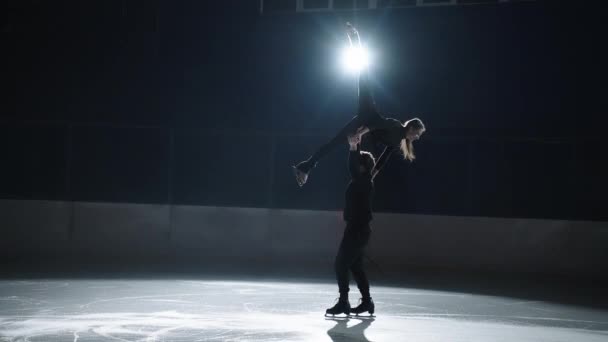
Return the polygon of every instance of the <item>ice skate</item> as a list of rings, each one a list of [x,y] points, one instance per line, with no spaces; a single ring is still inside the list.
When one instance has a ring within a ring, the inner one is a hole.
[[[292,167],[295,176],[299,186],[302,187],[307,181],[308,176],[313,166],[309,161],[303,161]]]
[[[372,299],[370,297],[368,300],[362,299],[360,299],[360,304],[356,307],[350,311],[358,316],[358,315],[365,312],[369,312],[370,316],[374,316],[373,315],[375,311],[375,305]]]
[[[326,316],[329,315],[334,315],[345,313],[343,314],[349,315],[351,310],[350,304],[347,299],[342,299],[344,300],[338,300],[338,301],[333,307],[326,310]]]

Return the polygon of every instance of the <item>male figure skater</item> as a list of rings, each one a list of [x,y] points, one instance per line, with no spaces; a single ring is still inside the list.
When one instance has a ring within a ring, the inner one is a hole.
[[[373,180],[385,163],[376,164],[373,155],[368,152],[360,150],[360,144],[361,134],[348,136],[349,147],[348,168],[352,178],[346,190],[345,197],[346,202],[343,214],[343,218],[347,223],[341,243],[335,261],[335,269],[340,295],[338,302],[333,307],[326,310],[326,314],[334,315],[343,313],[349,315],[351,312],[357,314],[365,312],[374,313],[375,307],[370,294],[369,282],[363,268],[363,254],[370,237],[371,231],[369,223],[372,218],[371,203],[374,187]],[[349,284],[349,271],[351,271],[362,296],[361,304],[351,310],[350,304],[348,300]]]

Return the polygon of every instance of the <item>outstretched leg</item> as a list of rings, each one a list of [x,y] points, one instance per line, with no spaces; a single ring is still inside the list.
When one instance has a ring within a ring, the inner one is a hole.
[[[357,115],[347,124],[328,142],[324,144],[308,159],[302,162],[298,163],[295,167],[296,170],[302,172],[300,173],[308,174],[311,169],[315,167],[318,161],[333,149],[347,140],[348,135],[355,134],[360,127],[365,125],[365,122],[361,116]],[[306,182],[304,181],[301,185]]]
[[[376,110],[374,101],[369,88],[366,74],[361,74],[359,82],[359,103],[358,114],[347,124],[328,142],[324,144],[308,159],[297,164],[294,168],[294,172],[299,185],[301,186],[306,183],[309,173],[316,165],[319,160],[336,147],[344,142],[348,136],[356,133],[361,129],[370,126],[375,121],[381,118]]]

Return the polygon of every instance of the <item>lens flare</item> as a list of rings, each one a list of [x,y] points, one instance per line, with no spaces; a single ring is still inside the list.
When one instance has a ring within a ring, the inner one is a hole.
[[[358,72],[370,64],[370,60],[368,51],[363,47],[357,47],[351,46],[345,48],[342,52],[341,60],[343,68],[348,72]]]

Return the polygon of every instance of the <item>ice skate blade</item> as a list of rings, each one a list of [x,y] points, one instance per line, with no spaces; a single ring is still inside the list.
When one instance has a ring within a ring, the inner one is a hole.
[[[356,318],[366,319],[367,318],[375,318],[376,316],[372,313],[367,314],[361,313],[360,314],[356,313],[352,313],[348,316],[354,318]]]
[[[293,164],[292,168],[294,175],[299,186],[301,187],[305,184],[307,180],[308,174],[303,172],[300,170],[294,165]]]
[[[333,315],[331,314],[325,314],[324,316],[325,320],[332,321],[347,321],[351,318],[350,315],[342,314]]]
[[[348,313],[339,313],[337,314],[325,313],[324,316],[330,318],[349,318],[350,316],[350,314]]]

